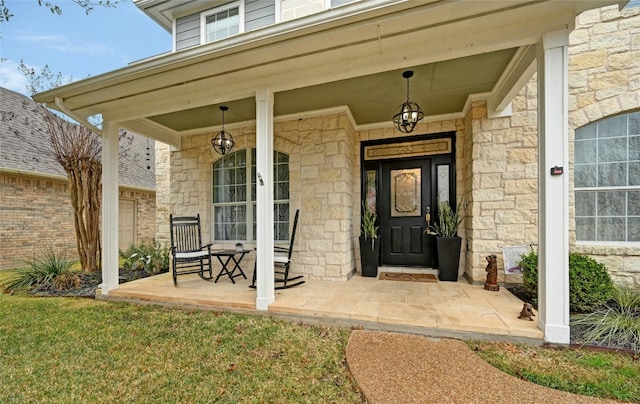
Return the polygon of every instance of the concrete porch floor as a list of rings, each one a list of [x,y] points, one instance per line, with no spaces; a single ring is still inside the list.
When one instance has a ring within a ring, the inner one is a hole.
[[[191,309],[224,310],[273,316],[297,321],[398,332],[405,332],[440,337],[450,337],[464,339],[488,339],[539,344],[543,343],[543,334],[536,321],[517,319],[524,303],[501,286],[500,292],[489,292],[480,285],[472,285],[465,281],[431,283],[382,280],[354,275],[349,281],[309,281],[294,288],[276,291],[276,301],[269,306],[268,312],[255,310],[256,291],[248,287],[252,273],[247,271],[248,280],[237,278],[234,285],[226,276],[215,283],[203,280],[195,274],[178,276],[178,287],[173,286],[171,274],[167,273],[121,284],[119,288],[110,292],[108,296],[98,293],[97,298],[107,300],[154,304]]]

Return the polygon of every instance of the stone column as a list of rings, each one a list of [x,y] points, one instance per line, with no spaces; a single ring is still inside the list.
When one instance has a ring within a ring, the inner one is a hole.
[[[538,47],[538,160],[539,182],[539,248],[538,281],[539,321],[546,342],[553,343],[566,344],[570,343],[569,314],[569,268],[568,263],[569,243],[568,146],[568,42],[569,29],[545,33]],[[551,171],[556,166],[564,169],[564,173],[554,176]]]
[[[274,99],[273,92],[269,89],[261,89],[256,92],[256,192],[256,218],[257,226],[256,249],[257,289],[256,306],[257,310],[268,310],[268,305],[275,300],[274,279],[274,270],[273,266],[274,260],[274,243],[273,236],[274,232],[273,193],[273,117]]]
[[[102,272],[101,294],[108,295],[109,291],[118,289],[119,262],[118,244],[118,205],[119,199],[118,176],[119,138],[118,126],[112,122],[106,121],[103,123],[102,150]]]

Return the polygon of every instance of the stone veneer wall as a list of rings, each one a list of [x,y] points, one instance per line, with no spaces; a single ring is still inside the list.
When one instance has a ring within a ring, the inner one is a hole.
[[[69,197],[68,182],[62,178],[21,175],[3,172],[0,176],[0,269],[7,269],[21,267],[48,248],[52,248],[57,252],[65,251],[72,260],[77,256],[77,248],[72,209]],[[136,219],[137,241],[150,240],[155,237],[155,192],[120,187],[120,198],[136,200],[137,215]]]
[[[570,84],[569,109],[570,137],[570,162],[573,163],[573,142],[574,130],[587,124],[603,118],[626,112],[636,111],[640,109],[640,7],[619,11],[617,6],[613,6],[585,12],[578,16],[575,31],[570,35],[569,61],[570,69],[569,80]],[[571,218],[570,240],[573,251],[583,253],[606,265],[614,280],[627,282],[640,289],[640,246],[616,246],[598,245],[594,243],[576,242],[574,223],[573,192],[571,192],[570,214]]]
[[[472,176],[472,199],[470,200],[473,218],[468,238],[471,245],[471,260],[466,269],[466,275],[472,281],[481,282],[485,279],[486,255],[494,254],[498,255],[499,281],[508,283],[519,282],[519,276],[504,275],[501,247],[505,245],[530,245],[537,249],[538,238],[537,107],[537,86],[535,76],[521,91],[512,103],[513,113],[508,117],[488,118],[484,102],[472,102],[471,123],[473,142],[466,142],[472,150],[470,170],[465,173]],[[605,117],[640,109],[640,8],[620,11],[614,6],[582,13],[577,19],[576,30],[570,35],[569,58],[569,120],[570,164],[573,164],[573,138],[575,129]],[[640,248],[628,246],[613,246],[576,243],[573,193],[570,189],[570,238],[571,250],[589,255],[606,265],[614,280],[624,280],[640,288]],[[569,169],[571,185],[573,184],[573,170]]]
[[[509,117],[487,118],[486,102],[473,102],[468,118],[471,122],[471,135],[473,139],[468,142],[470,148],[468,173],[471,177],[471,204],[472,226],[469,238],[471,242],[471,261],[465,270],[467,278],[475,282],[483,282],[486,278],[486,255],[495,254],[498,258],[498,281],[512,283],[521,281],[520,275],[505,275],[502,247],[537,244],[538,224],[537,208],[538,204],[537,141],[536,104],[537,100],[535,83],[529,83],[513,101],[514,111]]]
[[[353,127],[344,113],[274,123],[274,149],[289,155],[290,185],[290,209],[292,217],[296,209],[301,210],[294,250],[292,272],[306,273],[310,279],[333,280],[347,280],[355,271],[355,262],[351,243],[353,204],[354,158],[355,136]],[[165,188],[171,192],[158,192],[158,238],[164,242],[169,240],[169,213],[181,215],[201,213],[203,239],[208,242],[211,238],[211,174],[213,162],[220,158],[210,146],[211,133],[183,138],[181,151],[170,151],[167,147],[157,149],[158,163],[156,170],[158,189]],[[227,126],[236,141],[235,151],[255,146],[256,137],[255,126]],[[243,262],[243,268],[252,268],[256,254],[250,253]],[[230,248],[229,242],[215,242],[213,248]],[[254,248],[256,243],[245,243],[245,247]]]
[[[488,118],[485,101],[473,101],[464,119],[419,124],[414,134],[423,134],[456,131],[456,178],[458,198],[465,196],[465,219],[459,231],[464,240],[460,268],[469,281],[480,283],[486,279],[486,255],[498,255],[499,282],[516,283],[521,281],[520,276],[503,274],[502,246],[525,245],[538,248],[537,84],[535,76],[513,100],[510,116]],[[354,131],[351,121],[345,114],[275,123],[276,150],[281,150],[279,142],[291,142],[292,158],[299,149],[301,160],[291,166],[292,207],[301,206],[301,240],[297,243],[296,268],[314,279],[348,279],[359,266],[358,240],[360,219],[360,142],[377,139],[391,139],[399,135],[393,128]],[[604,117],[640,108],[640,7],[620,12],[616,6],[582,13],[570,38],[569,56],[569,134],[571,143],[574,129]],[[170,196],[158,193],[158,212],[167,217],[158,219],[158,228],[168,236],[168,211],[163,200],[171,200],[168,205],[185,210],[198,209],[210,216],[209,195],[211,153],[208,136],[186,140],[184,151],[174,153],[170,175],[162,169],[163,157],[157,166],[158,190],[172,178]],[[573,222],[573,192],[570,192],[570,239],[572,250],[590,255],[607,266],[615,280],[626,280],[640,288],[640,248],[576,244]],[[249,135],[249,144],[255,145],[255,129],[243,128]],[[295,189],[295,178],[300,178],[300,189]],[[199,166],[200,174],[190,173]],[[188,150],[195,146],[203,151]],[[572,143],[569,157],[572,163]],[[182,161],[186,155],[191,161]]]

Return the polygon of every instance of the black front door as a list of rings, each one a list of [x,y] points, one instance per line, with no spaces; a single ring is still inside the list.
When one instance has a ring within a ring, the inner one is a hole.
[[[427,236],[424,232],[426,225],[425,214],[431,210],[431,184],[432,180],[431,159],[427,158],[422,159],[383,162],[381,166],[381,174],[379,216],[382,239],[381,250],[382,265],[425,266],[431,266],[433,253],[432,246],[428,244]]]

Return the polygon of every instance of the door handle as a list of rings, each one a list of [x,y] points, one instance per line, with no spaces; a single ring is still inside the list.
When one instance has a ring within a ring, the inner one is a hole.
[[[431,217],[431,210],[430,206],[427,206],[426,209],[425,219],[427,223],[430,223]]]

